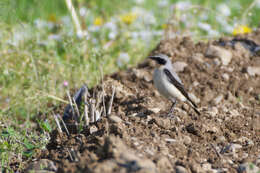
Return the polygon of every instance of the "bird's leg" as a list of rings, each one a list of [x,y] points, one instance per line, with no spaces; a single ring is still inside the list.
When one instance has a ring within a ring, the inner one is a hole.
[[[176,106],[177,100],[175,98],[172,103],[172,104],[169,114],[168,112],[168,116],[174,116],[173,111],[174,113],[175,104]]]

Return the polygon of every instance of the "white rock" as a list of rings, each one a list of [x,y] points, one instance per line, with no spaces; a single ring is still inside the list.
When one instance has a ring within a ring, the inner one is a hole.
[[[178,165],[178,166],[175,167],[175,169],[176,173],[188,173],[186,169],[186,168],[183,167]]]
[[[247,67],[247,73],[251,76],[260,75],[260,67]]]
[[[165,141],[168,142],[176,142],[176,139],[169,138],[165,138]]]
[[[151,111],[155,113],[161,112],[159,111],[162,109],[159,108],[150,108]]]
[[[203,58],[203,54],[199,53],[196,53],[192,55],[192,58],[202,63],[203,62],[204,62]]]
[[[216,107],[210,107],[207,112],[211,117],[215,117],[218,113],[218,108]]]
[[[229,79],[229,75],[227,73],[223,73],[225,74],[222,74],[222,78],[226,81],[230,80]]]
[[[188,94],[192,101],[194,101],[196,103],[200,103],[200,99],[197,97],[192,93],[188,93]]]
[[[217,105],[222,101],[223,97],[223,95],[220,95],[216,97],[213,101],[213,103]]]
[[[117,116],[113,115],[111,115],[110,117],[109,115],[109,120],[110,120],[115,123],[121,123],[122,121],[122,119]]]
[[[173,62],[173,67],[176,73],[177,72],[182,72],[187,65],[185,62],[178,61],[174,63]]]
[[[228,65],[230,62],[232,58],[232,53],[230,51],[220,47],[212,45],[211,45],[207,48],[206,52],[206,56],[210,57],[215,58],[217,57],[221,59],[223,65]]]

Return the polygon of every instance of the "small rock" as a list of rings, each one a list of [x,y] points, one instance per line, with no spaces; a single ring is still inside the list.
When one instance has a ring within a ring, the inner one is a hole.
[[[90,129],[90,134],[92,134],[98,131],[98,128],[95,126],[91,126]]]
[[[188,93],[188,94],[192,101],[194,101],[196,103],[200,103],[200,99],[197,97],[192,93]]]
[[[179,165],[175,167],[175,169],[176,173],[188,173],[187,169],[182,166],[179,166]]]
[[[109,115],[109,120],[110,120],[115,123],[121,123],[122,121],[122,119],[117,116],[113,115],[111,115],[110,117]]]
[[[260,75],[260,67],[247,67],[247,73],[251,76]]]
[[[216,66],[219,66],[221,63],[219,59],[214,59],[213,62]]]
[[[223,65],[228,65],[230,62],[232,58],[232,53],[230,51],[220,47],[212,45],[210,45],[207,49],[205,55],[206,53],[206,56],[210,57],[215,58],[217,57],[221,59]]]
[[[165,138],[165,141],[171,143],[172,142],[176,142],[176,139],[169,138]]]
[[[174,63],[172,64],[174,65],[172,65],[175,71],[176,72],[180,72],[184,71],[184,68],[188,65],[184,62],[178,61]]]
[[[202,165],[202,169],[205,171],[212,171],[212,167],[210,163],[205,163],[203,164]]]
[[[203,63],[204,62],[203,57],[204,57],[203,54],[199,53],[196,53],[192,55],[192,58],[198,61],[199,62]]]
[[[162,109],[159,108],[150,108],[151,111],[155,113],[161,112],[159,111]]]
[[[217,105],[222,101],[223,97],[223,95],[220,95],[216,97],[213,101],[214,104]]]
[[[40,172],[45,171],[49,173],[55,172],[57,171],[57,167],[55,165],[53,161],[46,159],[41,159],[41,160],[31,163],[28,167],[25,172],[29,172],[27,173],[35,171],[36,172]]]
[[[183,143],[187,145],[189,145],[192,141],[192,139],[188,136],[184,136],[183,139]]]
[[[217,107],[210,107],[207,112],[211,117],[215,117],[218,113],[218,111]]]
[[[233,110],[229,110],[228,112],[230,115],[230,117],[236,117],[240,115],[238,111],[234,109]]]
[[[240,164],[237,171],[239,172],[237,173],[259,173],[260,170],[259,167],[256,166],[256,165],[252,163],[246,162],[247,163]]]
[[[230,80],[229,79],[229,75],[227,73],[223,73],[225,74],[222,74],[222,78],[226,81]]]
[[[173,169],[172,165],[167,157],[163,156],[161,157],[160,157],[156,163],[159,172],[166,172],[164,171],[168,170],[168,172],[172,172],[173,170],[171,169]]]

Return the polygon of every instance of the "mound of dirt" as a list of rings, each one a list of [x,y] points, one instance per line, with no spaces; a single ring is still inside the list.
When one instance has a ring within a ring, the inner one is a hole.
[[[104,77],[104,85],[107,93],[112,93],[112,88],[116,87],[116,93],[113,105],[112,114],[108,117],[104,117],[99,121],[88,126],[79,134],[72,134],[68,136],[55,130],[51,134],[51,139],[46,149],[37,160],[47,160],[52,163],[52,169],[44,168],[45,170],[61,172],[174,172],[180,173],[191,172],[195,173],[204,172],[247,172],[259,169],[260,165],[260,56],[246,47],[244,43],[239,42],[232,44],[219,44],[224,42],[228,43],[232,38],[224,38],[219,41],[193,43],[190,38],[177,38],[162,41],[151,54],[162,53],[169,55],[172,59],[177,71],[192,99],[198,104],[202,116],[198,116],[186,103],[178,103],[173,117],[166,117],[167,112],[171,106],[171,102],[161,96],[155,89],[152,83],[152,73],[155,64],[147,59],[136,67]],[[260,30],[252,34],[240,37],[240,39],[249,39],[258,44],[260,43]],[[39,169],[31,166],[28,170]]]

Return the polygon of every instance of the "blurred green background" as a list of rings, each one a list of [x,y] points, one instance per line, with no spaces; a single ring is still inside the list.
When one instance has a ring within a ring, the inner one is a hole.
[[[101,79],[100,67],[106,75],[135,65],[145,58],[149,52],[156,46],[161,39],[168,38],[168,34],[177,35],[189,35],[195,41],[205,41],[227,35],[250,32],[258,28],[260,12],[260,0],[221,0],[217,1],[199,0],[188,0],[184,1],[168,0],[77,0],[73,1],[82,29],[87,35],[77,35],[68,9],[64,0],[1,0],[0,5],[0,137],[0,149],[1,167],[6,170],[13,171],[15,166],[10,166],[12,159],[18,157],[20,161],[33,159],[36,149],[44,148],[48,140],[48,134],[55,125],[51,113],[57,105],[64,104],[62,101],[66,90],[79,87],[84,83],[93,86]],[[15,170],[23,169],[23,164],[17,162]]]

